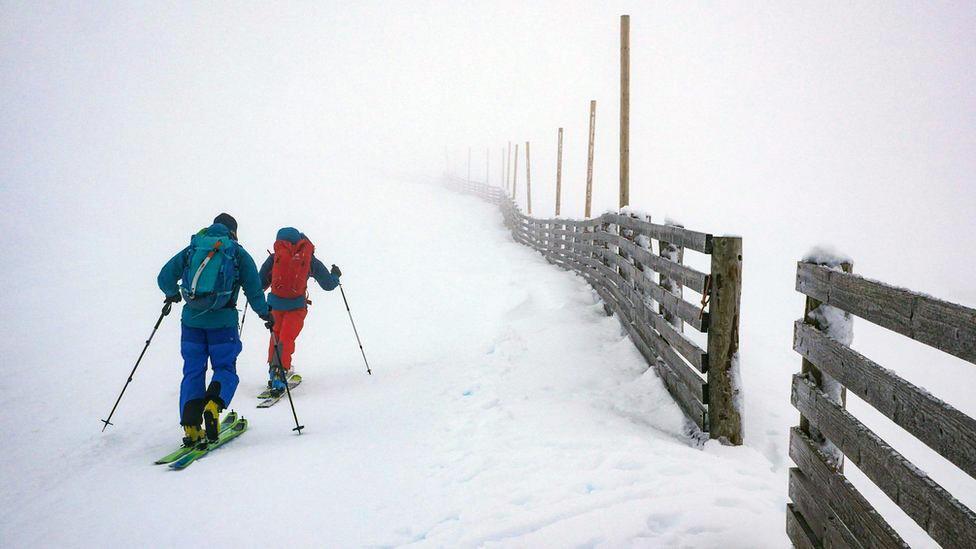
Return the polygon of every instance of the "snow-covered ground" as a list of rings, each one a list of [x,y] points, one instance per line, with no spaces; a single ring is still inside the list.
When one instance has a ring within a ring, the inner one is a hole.
[[[795,261],[814,245],[832,245],[853,258],[855,273],[976,306],[971,176],[976,169],[973,5],[827,4],[817,6],[759,1],[722,6],[541,1],[444,7],[441,3],[120,4],[5,2],[0,9],[0,252],[5,280],[0,295],[0,376],[5,382],[0,473],[0,546],[106,546],[431,545],[784,547],[788,430],[799,418],[789,401],[790,377],[801,365],[791,348],[792,323],[803,311],[803,297],[794,290]],[[618,14],[633,16],[632,205],[662,219],[675,218],[694,230],[742,235],[744,244],[741,346],[746,446],[695,448],[684,439],[677,409],[582,281],[508,239],[492,206],[390,173],[465,173],[467,148],[474,147],[473,175],[482,177],[482,147],[490,147],[492,181],[497,181],[501,146],[532,141],[533,207],[544,215],[553,210],[556,127],[565,126],[562,213],[580,216],[584,194],[588,100],[599,100],[593,211],[616,205]],[[263,385],[265,332],[252,316],[245,327],[241,390],[233,406],[252,420],[250,433],[180,474],[149,464],[178,441],[176,392],[180,376],[178,320],[167,318],[106,434],[98,431],[162,305],[154,277],[162,263],[222,209],[238,217],[243,245],[260,261],[280,225],[294,225],[308,232],[326,263],[338,263],[375,375],[367,378],[339,296],[317,291],[297,358],[306,379],[295,401],[307,434],[294,437],[288,407],[254,410],[252,397]],[[974,417],[974,366],[854,318],[854,348]],[[850,394],[847,408],[966,504],[976,509],[976,482]],[[912,546],[933,546],[924,533],[849,463],[846,473]]]
[[[375,375],[366,375],[338,294],[317,292],[296,359],[306,379],[294,397],[306,434],[295,436],[287,403],[265,411],[253,408],[265,377],[263,328],[252,317],[245,326],[245,351],[238,365],[243,380],[233,406],[252,421],[247,434],[181,473],[150,464],[179,440],[176,398],[180,373],[177,319],[166,319],[107,433],[98,430],[154,318],[159,297],[150,292],[155,272],[143,258],[129,276],[143,278],[136,286],[150,293],[135,306],[115,310],[94,294],[83,295],[85,309],[99,317],[111,313],[119,322],[96,327],[104,353],[95,355],[55,345],[21,364],[49,381],[42,391],[9,395],[4,416],[5,447],[0,538],[5,546],[261,546],[294,544],[312,546],[588,546],[783,546],[784,474],[754,449],[709,445],[695,449],[682,433],[683,420],[658,379],[646,371],[642,359],[581,279],[548,264],[537,254],[509,240],[495,208],[433,186],[388,183],[329,193],[318,221],[302,227],[316,242],[322,259],[343,265],[345,285]],[[262,249],[247,217],[240,216],[242,240],[256,252]],[[396,231],[371,227],[369,220],[395,220]],[[373,205],[368,214],[357,214],[364,200]]]

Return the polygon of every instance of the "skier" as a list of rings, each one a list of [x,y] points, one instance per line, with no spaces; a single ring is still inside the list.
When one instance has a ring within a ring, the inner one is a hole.
[[[274,322],[268,307],[254,260],[237,241],[237,222],[230,214],[222,213],[214,219],[213,224],[192,236],[189,245],[169,260],[160,271],[157,281],[168,302],[176,303],[187,300],[182,312],[181,353],[184,359],[182,383],[180,389],[180,419],[185,433],[184,448],[201,443],[204,437],[210,442],[216,441],[219,433],[219,415],[231,402],[239,381],[236,371],[236,360],[242,349],[237,327],[238,317],[236,306],[239,292],[242,287],[252,308],[270,329]],[[205,385],[208,357],[213,371],[209,386]]]
[[[268,298],[274,319],[273,334],[269,347],[269,387],[273,395],[279,395],[285,390],[286,382],[279,369],[275,367],[276,361],[274,347],[275,339],[280,342],[281,364],[286,377],[292,370],[292,356],[295,350],[295,342],[303,327],[308,308],[307,281],[313,277],[323,290],[332,291],[339,285],[340,269],[334,264],[330,270],[314,256],[314,246],[304,234],[294,227],[284,227],[277,232],[273,253],[265,260],[260,270],[263,287],[271,289]]]

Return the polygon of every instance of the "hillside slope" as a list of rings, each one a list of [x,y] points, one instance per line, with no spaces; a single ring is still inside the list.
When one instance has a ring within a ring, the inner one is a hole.
[[[179,441],[176,398],[180,373],[177,318],[167,318],[106,434],[98,429],[149,329],[160,301],[152,288],[157,266],[167,257],[139,257],[131,280],[111,280],[122,288],[117,298],[82,292],[63,321],[68,328],[95,317],[89,329],[23,356],[32,379],[47,379],[44,392],[16,393],[3,420],[9,443],[0,464],[5,472],[0,531],[5,546],[57,545],[258,546],[293,544],[312,546],[456,546],[505,545],[783,546],[784,473],[751,448],[693,447],[682,433],[684,420],[662,386],[580,278],[548,265],[540,256],[509,240],[493,207],[433,186],[380,182],[328,187],[301,228],[314,240],[323,260],[343,265],[344,283],[375,375],[366,377],[339,295],[312,290],[313,305],[295,360],[305,379],[294,400],[307,434],[295,437],[287,404],[263,411],[252,408],[265,379],[263,329],[252,315],[244,329],[245,349],[238,364],[242,382],[232,407],[252,420],[249,433],[180,473],[150,463]],[[251,220],[262,214],[260,196],[238,214],[243,242],[256,256],[264,245]],[[76,244],[89,261],[78,263],[83,275],[100,276],[99,262],[111,260],[112,250],[93,242]],[[23,319],[28,325],[39,326],[56,313],[57,291]],[[139,296],[130,307],[124,296]]]

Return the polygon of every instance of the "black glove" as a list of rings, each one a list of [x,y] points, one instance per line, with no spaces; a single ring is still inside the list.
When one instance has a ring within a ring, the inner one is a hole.
[[[176,294],[169,296],[165,297],[164,303],[178,303],[182,301],[182,298],[181,293],[177,292]]]
[[[272,330],[275,323],[272,315],[270,310],[265,314],[260,316],[261,319],[265,321],[265,327],[270,330]]]
[[[331,267],[330,273],[334,276],[338,278],[339,277],[341,277],[342,273],[338,266],[334,264]]]

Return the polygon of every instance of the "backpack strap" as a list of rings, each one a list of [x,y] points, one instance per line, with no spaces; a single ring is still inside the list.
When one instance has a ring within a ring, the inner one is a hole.
[[[242,285],[240,278],[240,254],[243,249],[238,242],[234,242],[233,254],[234,282],[231,292],[231,296],[224,308],[231,308],[236,309],[239,295]]]
[[[201,263],[192,278],[190,292],[191,298],[195,296],[196,289],[199,278],[210,261],[219,250],[222,244],[222,240],[217,240],[213,247]]]

